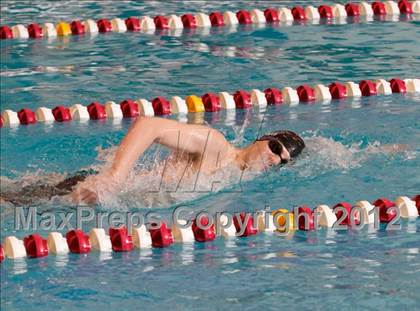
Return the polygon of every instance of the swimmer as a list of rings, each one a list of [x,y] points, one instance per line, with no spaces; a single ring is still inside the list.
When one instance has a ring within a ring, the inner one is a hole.
[[[141,116],[135,121],[122,141],[117,151],[111,167],[100,172],[89,170],[80,171],[56,184],[45,185],[35,184],[24,187],[13,193],[1,193],[0,202],[7,202],[17,205],[31,204],[35,201],[48,200],[55,196],[63,196],[70,195],[71,199],[76,203],[94,204],[98,202],[98,189],[112,193],[118,191],[118,186],[126,180],[130,171],[141,156],[152,144],[157,143],[169,148],[172,152],[166,160],[165,168],[175,173],[169,175],[181,178],[198,172],[209,175],[220,169],[230,166],[235,166],[242,170],[248,170],[261,171],[269,167],[287,163],[300,154],[305,147],[303,139],[293,132],[285,130],[275,132],[262,136],[246,147],[238,148],[229,143],[222,133],[210,127],[200,125],[186,124],[163,118]]]
[[[223,134],[215,129],[206,126],[181,123],[173,120],[151,117],[138,117],[119,146],[111,166],[98,174],[87,177],[85,181],[78,183],[71,195],[72,199],[78,203],[94,204],[98,202],[98,189],[111,193],[117,191],[120,184],[126,180],[135,163],[140,157],[152,144],[157,143],[169,148],[172,152],[167,159],[166,167],[174,172],[180,178],[198,171],[204,174],[210,175],[221,169],[231,166],[235,166],[243,170],[261,171],[269,167],[287,163],[301,153],[305,146],[303,139],[293,132],[284,130],[265,135],[243,148],[236,147],[227,141]]]

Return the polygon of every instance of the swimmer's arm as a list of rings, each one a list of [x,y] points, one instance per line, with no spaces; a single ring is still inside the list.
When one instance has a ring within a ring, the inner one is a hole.
[[[158,143],[177,151],[185,152],[190,154],[199,156],[205,151],[210,152],[213,150],[220,150],[221,147],[226,148],[230,145],[222,134],[216,130],[205,126],[186,124],[181,123],[171,120],[161,118],[145,117],[139,117],[132,126],[125,137],[122,141],[118,149],[110,171],[111,175],[118,180],[123,180],[128,174],[130,170],[141,155],[146,151],[148,147],[154,143]]]

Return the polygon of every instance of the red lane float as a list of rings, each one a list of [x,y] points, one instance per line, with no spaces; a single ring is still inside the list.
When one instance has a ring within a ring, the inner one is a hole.
[[[255,235],[258,233],[258,229],[254,226],[252,214],[243,212],[239,214],[240,222],[236,214],[233,218],[233,222],[237,233],[240,233],[243,227],[246,220],[245,228],[243,232],[240,236],[241,237],[245,237],[253,235]]]
[[[386,15],[386,11],[384,3],[377,1],[376,1],[371,4],[372,8],[373,11],[375,15]]]
[[[398,6],[401,14],[413,14],[413,10],[412,5],[409,1],[405,0],[401,0],[399,1],[398,2]]]
[[[331,95],[333,99],[338,99],[345,98],[347,95],[347,91],[345,86],[344,85],[337,82],[336,82],[329,84],[329,90]]]
[[[88,114],[89,112],[90,119],[95,120],[106,119],[107,115],[106,116],[106,111],[104,106],[97,102],[93,102],[87,106]]]
[[[32,110],[25,108],[23,108],[17,113],[20,123],[24,125],[32,124],[37,122],[36,115]]]
[[[194,15],[190,14],[183,14],[181,18],[183,25],[186,28],[196,28],[197,26],[197,21]]]
[[[235,92],[233,96],[235,102],[236,108],[241,109],[246,109],[251,107],[252,106],[251,99],[251,95],[247,92],[243,90],[239,90]]]
[[[302,102],[307,102],[314,101],[315,99],[314,89],[309,86],[305,84],[300,86],[296,89],[299,99]]]
[[[160,248],[167,247],[174,243],[174,240],[173,235],[171,229],[167,228],[166,224],[162,222],[160,228],[153,229],[149,229],[150,235],[151,235],[152,245],[153,247]]]
[[[264,90],[265,97],[268,105],[278,105],[283,103],[283,97],[281,91],[275,88],[268,88]]]
[[[238,20],[239,24],[252,24],[252,21],[251,16],[249,11],[243,10],[239,10],[241,11],[236,12],[236,16]]]
[[[71,121],[72,119],[70,109],[66,107],[62,106],[58,106],[51,110],[54,117],[57,122],[64,122]]]
[[[138,18],[132,17],[128,17],[130,18],[125,19],[125,23],[127,28],[127,30],[132,31],[140,31],[141,27],[140,24],[140,20]]]
[[[79,229],[69,231],[66,235],[66,238],[67,242],[70,252],[75,253],[83,254],[84,253],[89,253],[91,250],[91,245],[89,239],[89,237],[83,233],[83,231]]]
[[[166,17],[159,15],[157,16],[155,16],[153,20],[154,20],[155,25],[156,29],[162,30],[163,29],[169,29],[168,20]]]
[[[44,257],[48,255],[48,249],[47,240],[42,238],[39,234],[33,234],[24,238],[24,244],[28,257],[36,258],[39,257]]]
[[[30,38],[41,38],[43,37],[43,33],[42,29],[38,24],[34,23],[27,25],[27,27],[28,33]]]
[[[420,195],[415,195],[417,196],[413,197],[414,202],[415,200],[417,211],[418,209],[418,213],[420,216]]]
[[[356,16],[360,16],[360,12],[359,5],[355,3],[349,3],[345,5],[345,9],[348,16],[352,16],[352,17]]]
[[[226,25],[224,23],[223,14],[219,12],[213,12],[209,14],[210,21],[212,26],[216,26],[217,27]]]
[[[98,32],[99,31],[100,33],[104,33],[111,32],[112,30],[112,25],[110,21],[106,19],[101,19],[97,21]]]
[[[12,39],[13,37],[13,33],[10,27],[9,27],[5,25],[0,27],[0,38],[3,39]]]
[[[312,210],[308,207],[306,206],[302,206],[298,208],[298,226],[299,230],[307,231],[311,231],[315,229],[314,215]]]
[[[406,93],[406,86],[404,81],[400,79],[395,78],[388,81],[390,82],[390,86],[393,93]]]
[[[70,25],[71,30],[73,35],[80,35],[85,34],[85,27],[81,21],[77,20],[76,21],[72,21]]]
[[[379,208],[379,218],[381,223],[388,223],[393,220],[396,216],[397,212],[395,208],[395,203],[385,198],[381,198],[372,203]]]
[[[306,20],[306,17],[304,9],[300,6],[295,6],[297,7],[293,7],[291,11],[293,16],[294,20],[301,21]]]
[[[221,106],[219,97],[215,94],[211,93],[205,93],[201,98],[205,107],[205,111],[208,112],[213,112],[221,110]]]
[[[3,261],[5,256],[4,255],[4,251],[2,245],[0,245],[0,262],[2,262]]]
[[[126,100],[125,100],[120,103],[120,107],[122,111],[124,119],[125,118],[133,118],[138,116],[139,115],[138,106],[133,100],[129,99],[128,99]]]
[[[337,204],[332,208],[334,209],[338,207],[343,207],[346,211],[346,216],[340,223],[341,225],[345,225],[349,226],[352,225],[350,217],[352,212],[352,208],[353,208],[351,204],[346,202],[341,202]],[[359,215],[355,213],[354,218],[354,224],[356,225],[360,224],[360,217]],[[335,213],[336,216],[339,221],[342,216],[343,216],[343,211],[339,210],[338,209]]]
[[[156,98],[152,100],[152,104],[155,115],[166,115],[171,113],[171,109],[170,104],[164,97],[156,97]]]
[[[129,235],[126,227],[121,227],[123,228],[110,228],[109,230],[109,234],[112,246],[113,251],[118,252],[125,252],[132,251],[134,248],[133,239],[132,241],[132,236]]]
[[[363,96],[370,96],[377,95],[377,91],[376,84],[369,80],[363,80],[359,83],[359,87]]]
[[[318,7],[318,11],[320,15],[321,18],[328,19],[332,19],[333,17],[332,7],[326,5],[322,5]]]
[[[266,22],[271,23],[278,22],[280,21],[279,17],[278,12],[276,9],[270,8],[266,8],[268,9],[264,10],[264,15],[266,19]]]
[[[214,224],[205,229],[200,228],[197,224],[196,220],[194,220],[192,226],[192,232],[193,230],[194,237],[197,242],[206,242],[215,240],[216,237],[215,228]],[[206,217],[202,217],[201,216],[200,221],[202,227],[207,227],[209,223],[209,219]]]

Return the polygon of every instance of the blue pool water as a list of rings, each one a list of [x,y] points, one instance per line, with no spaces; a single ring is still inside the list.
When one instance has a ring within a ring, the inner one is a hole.
[[[248,238],[227,240],[220,239],[206,244],[174,245],[166,249],[143,250],[123,253],[56,256],[27,260],[5,260],[1,265],[1,310],[30,309],[165,309],[254,309],[258,308],[345,309],[418,309],[420,302],[418,291],[420,276],[420,220],[401,221],[401,230],[297,232],[289,238],[263,234]],[[112,34],[50,40],[1,41],[1,110],[57,106],[113,100],[178,96],[244,89],[292,86],[339,81],[398,77],[417,78],[420,65],[418,21],[413,20],[396,22],[378,21],[338,25],[272,26],[214,30],[209,34],[185,32],[176,37],[165,34]],[[96,207],[96,211],[109,212],[122,210],[147,212],[153,209],[167,218],[175,207],[186,204],[191,211],[255,211],[265,207],[290,209],[299,205],[334,204],[341,201],[373,200],[383,196],[393,199],[401,195],[412,196],[420,192],[419,168],[420,164],[420,95],[396,95],[342,100],[322,104],[269,107],[265,111],[256,110],[188,115],[187,122],[206,123],[220,130],[235,144],[244,145],[254,140],[259,133],[284,128],[293,130],[305,136],[308,148],[295,163],[242,182],[229,181],[221,192],[170,195],[160,193],[144,196],[149,189],[148,181],[136,180],[130,184],[130,190],[119,197],[118,201]],[[82,168],[100,167],[109,150],[122,139],[132,120],[23,126],[1,130],[1,163],[0,170],[2,190],[16,190],[25,185],[59,179]],[[1,1],[1,24],[70,20],[76,18],[163,14],[273,6],[279,6],[277,2],[232,2],[196,1],[163,3],[154,1],[144,3],[103,1],[63,4],[57,2]],[[10,234],[21,238],[30,233],[14,229],[13,206],[1,204],[1,240]],[[34,203],[41,211],[72,212],[75,207],[60,200]],[[386,150],[386,145],[403,144],[401,152],[393,153]],[[307,1],[287,1],[283,5],[303,4]],[[81,228],[87,233],[94,225],[90,223]],[[147,161],[154,155],[153,150],[146,155]],[[49,233],[37,229],[44,237]]]

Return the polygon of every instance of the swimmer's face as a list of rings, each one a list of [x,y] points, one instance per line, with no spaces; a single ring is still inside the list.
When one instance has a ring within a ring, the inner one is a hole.
[[[290,155],[286,148],[279,142],[277,146],[272,142],[270,147],[270,141],[266,140],[261,141],[255,141],[251,150],[249,158],[251,165],[256,169],[264,169],[272,166],[276,166],[290,161]]]

